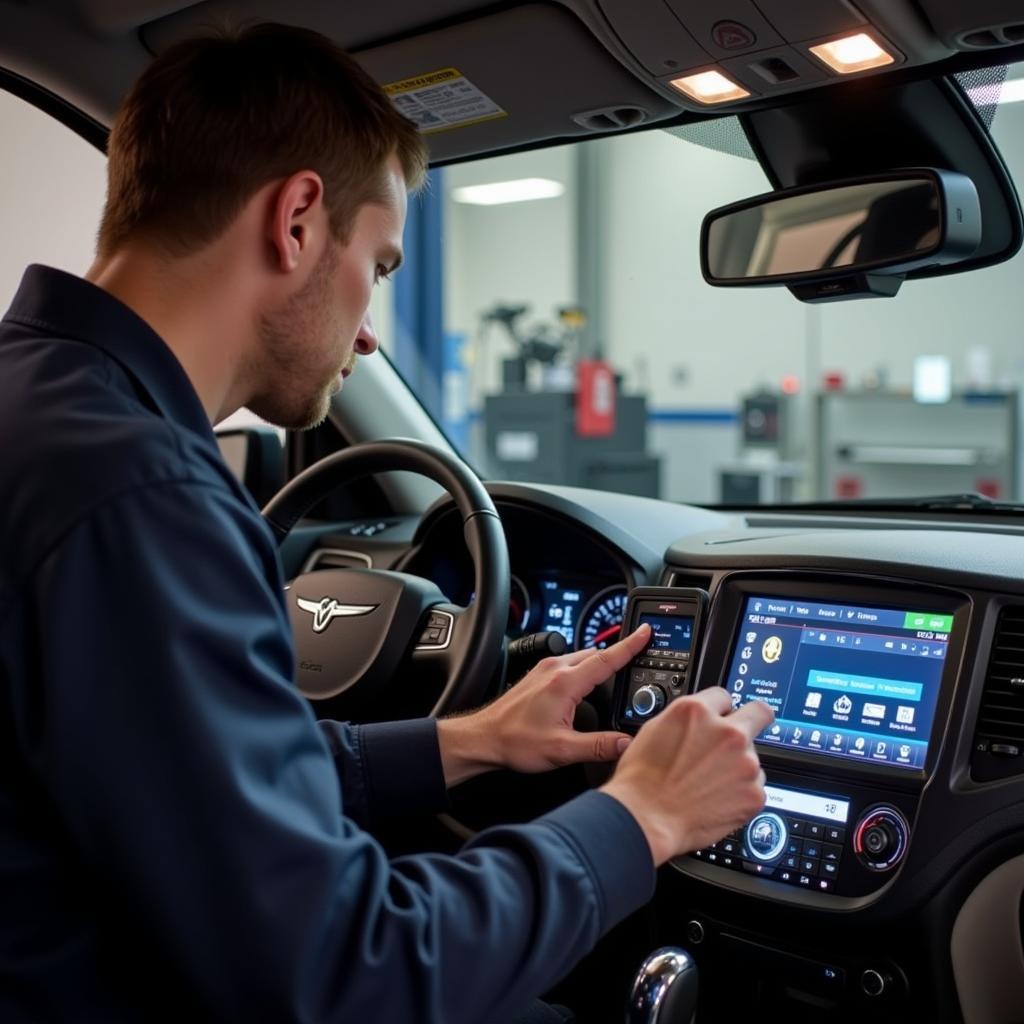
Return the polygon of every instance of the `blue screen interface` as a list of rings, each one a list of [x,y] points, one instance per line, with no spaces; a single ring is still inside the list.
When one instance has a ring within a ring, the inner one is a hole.
[[[649,624],[652,629],[652,635],[647,650],[665,656],[688,654],[692,647],[694,618],[660,614],[647,613],[639,616],[638,625]]]
[[[759,743],[912,770],[924,767],[954,616],[926,611],[811,602],[788,598],[754,596],[747,600],[726,683],[735,709],[751,699],[768,702],[776,711],[776,722],[757,737]]]

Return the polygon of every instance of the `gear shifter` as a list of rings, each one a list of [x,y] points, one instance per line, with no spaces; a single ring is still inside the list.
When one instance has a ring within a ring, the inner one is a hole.
[[[627,1010],[627,1024],[690,1024],[696,1011],[698,988],[698,973],[696,964],[686,952],[676,947],[665,947],[650,954],[641,966],[635,979]]]

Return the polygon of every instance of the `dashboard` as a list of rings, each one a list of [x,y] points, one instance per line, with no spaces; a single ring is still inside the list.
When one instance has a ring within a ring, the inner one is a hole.
[[[1012,520],[771,512],[725,513],[570,488],[489,485],[504,522],[516,584],[510,609],[510,633],[556,630],[574,647],[605,644],[617,638],[628,589],[646,585],[697,587],[710,595],[705,624],[690,653],[689,691],[724,686],[736,705],[756,698],[774,704],[777,722],[756,741],[768,782],[766,809],[735,833],[673,862],[660,879],[655,905],[660,940],[685,946],[700,963],[702,1004],[710,1019],[739,1019],[768,1005],[791,1020],[856,1020],[1015,1021],[1024,1005],[1024,947],[1021,940],[1024,885],[1024,529]],[[361,544],[368,556],[433,579],[452,601],[469,600],[472,579],[455,516],[441,504],[425,517]],[[539,811],[515,803],[528,788],[516,784],[479,800],[499,820],[520,820]],[[747,983],[735,985],[738,966]]]

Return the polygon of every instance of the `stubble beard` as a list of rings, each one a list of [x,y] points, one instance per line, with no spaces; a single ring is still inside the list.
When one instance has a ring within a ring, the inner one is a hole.
[[[310,379],[316,374],[323,378],[322,357],[318,354],[317,341],[331,333],[340,334],[339,326],[330,324],[330,296],[339,257],[334,247],[330,245],[322,255],[305,286],[280,309],[262,316],[259,325],[260,344],[263,355],[257,378],[263,383],[260,392],[247,404],[250,410],[264,420],[276,426],[294,430],[312,429],[324,422],[330,409],[331,398],[339,388],[337,371],[314,385]]]

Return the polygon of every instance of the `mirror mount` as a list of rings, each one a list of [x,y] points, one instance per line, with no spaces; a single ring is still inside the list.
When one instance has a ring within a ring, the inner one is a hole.
[[[856,273],[832,280],[789,286],[789,290],[798,300],[811,304],[845,300],[857,298],[883,298],[894,297],[899,291],[905,279],[903,274],[882,274]]]

